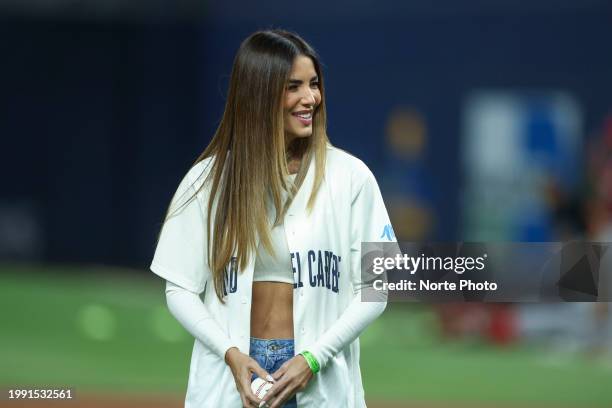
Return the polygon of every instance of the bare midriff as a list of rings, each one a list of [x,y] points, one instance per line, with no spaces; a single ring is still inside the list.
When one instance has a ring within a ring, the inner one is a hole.
[[[262,339],[290,339],[294,338],[293,324],[293,284],[281,282],[263,281],[253,282],[252,291],[251,320],[251,336]],[[288,162],[289,174],[296,174],[300,165],[300,159],[294,159]]]
[[[262,339],[291,339],[294,337],[293,326],[293,284],[280,282],[261,281],[259,282],[253,282],[252,291],[251,320],[251,336]]]

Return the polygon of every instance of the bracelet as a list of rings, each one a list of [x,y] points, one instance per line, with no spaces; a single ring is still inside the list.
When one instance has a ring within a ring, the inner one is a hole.
[[[309,367],[313,373],[314,374],[315,374],[320,370],[320,366],[318,362],[314,356],[308,351],[303,351],[300,353],[298,353],[304,357]]]

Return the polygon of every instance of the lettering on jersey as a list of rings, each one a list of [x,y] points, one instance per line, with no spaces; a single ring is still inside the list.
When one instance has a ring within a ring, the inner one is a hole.
[[[223,293],[226,297],[229,289],[229,293],[235,293],[237,290],[238,273],[237,262],[237,257],[232,257],[229,264],[225,269],[223,285]]]
[[[325,251],[324,265],[325,277],[325,287],[330,290],[331,282],[331,276],[330,278],[331,270],[331,261],[332,253],[329,251]]]
[[[340,267],[341,257],[328,250],[309,250],[306,254],[306,263],[308,271],[308,282],[311,288],[324,288],[329,290],[334,293],[339,293],[339,287]],[[294,288],[303,286],[301,278],[301,265],[299,253],[291,253],[294,266],[294,275],[296,270],[298,271],[297,275],[298,279],[294,284]]]
[[[318,258],[317,267],[318,265],[317,272],[317,286],[322,286],[324,285],[323,266],[321,254],[321,250],[319,250],[318,253]]]
[[[332,261],[331,278],[332,282],[331,283],[331,287],[333,292],[338,293],[339,281],[339,267],[338,262],[339,264],[340,257],[332,253]]]
[[[292,268],[294,276],[294,281],[293,288],[303,287],[303,283],[301,279],[301,264],[299,251],[294,253],[291,253],[291,258]]]
[[[308,250],[308,261],[309,281],[311,287],[317,286],[316,285],[316,275],[313,274],[312,269],[312,265],[316,259],[316,255],[314,251],[310,250],[309,252]]]
[[[395,235],[392,227],[391,224],[386,224],[383,229],[382,235],[378,238],[385,238],[390,241],[394,240],[395,239]]]

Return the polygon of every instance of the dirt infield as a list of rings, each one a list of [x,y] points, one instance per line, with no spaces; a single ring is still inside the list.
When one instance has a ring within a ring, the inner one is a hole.
[[[125,396],[123,397],[88,394],[77,396],[71,400],[63,400],[59,401],[47,400],[4,400],[1,406],[8,408],[58,408],[62,407],[97,408],[180,408],[184,407],[184,400],[175,396],[170,397],[166,395],[156,396]],[[552,407],[552,405],[533,405],[489,403],[427,403],[419,402],[395,403],[375,401],[367,401],[368,408],[489,408],[519,408]],[[574,408],[573,406],[564,405],[562,408]],[[557,405],[555,407],[561,408]]]

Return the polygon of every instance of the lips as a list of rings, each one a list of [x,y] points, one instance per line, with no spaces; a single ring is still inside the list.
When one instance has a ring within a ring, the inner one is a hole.
[[[304,125],[305,126],[310,126],[312,123],[312,111],[304,110],[306,111],[302,111],[294,112],[291,114],[296,117],[298,121]]]
[[[310,110],[304,110],[302,111],[292,112],[292,115],[296,116],[296,117],[308,120],[312,119],[312,111]]]

